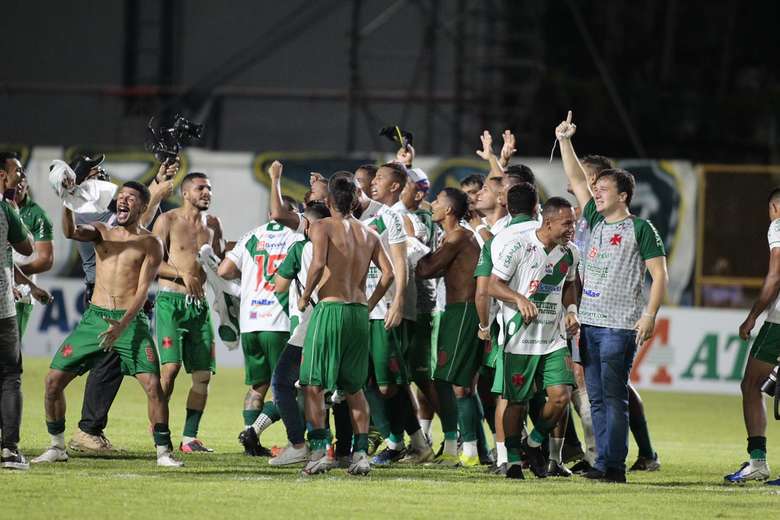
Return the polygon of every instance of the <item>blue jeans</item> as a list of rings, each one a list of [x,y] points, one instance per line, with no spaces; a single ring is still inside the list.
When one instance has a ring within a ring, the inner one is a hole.
[[[628,453],[629,416],[628,407],[628,381],[636,349],[636,331],[583,325],[580,336],[580,353],[584,368],[586,385],[590,403],[597,453],[595,468],[603,472],[608,469],[626,472],[625,460]]]
[[[304,443],[305,425],[296,397],[295,383],[299,376],[303,348],[289,344],[287,344],[278,361],[272,376],[271,384],[273,395],[273,400],[278,410],[285,427],[289,443],[293,445]]]

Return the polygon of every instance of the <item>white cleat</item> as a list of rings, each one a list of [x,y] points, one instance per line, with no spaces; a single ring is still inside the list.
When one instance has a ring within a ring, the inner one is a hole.
[[[308,462],[310,453],[308,446],[305,445],[300,448],[296,448],[289,443],[278,456],[269,459],[268,463],[273,466],[284,466]]]
[[[770,469],[766,461],[752,460],[751,461],[743,463],[739,470],[734,473],[725,476],[723,480],[727,483],[743,483],[751,480],[762,481],[766,480],[771,476]]]
[[[353,454],[351,463],[346,472],[351,475],[366,475],[370,472],[371,468],[370,461],[367,454],[364,452],[357,452]]]
[[[64,462],[68,461],[69,457],[65,449],[55,446],[51,446],[39,456],[29,461],[33,464]]]
[[[164,467],[181,467],[185,464],[183,462],[174,458],[170,451],[164,453],[157,457],[157,466]]]
[[[334,458],[328,456],[326,450],[316,450],[311,452],[309,461],[302,471],[302,475],[313,475],[327,472],[336,466],[336,462]]]

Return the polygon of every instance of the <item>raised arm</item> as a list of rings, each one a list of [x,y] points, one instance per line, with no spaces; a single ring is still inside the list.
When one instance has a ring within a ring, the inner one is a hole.
[[[296,213],[286,208],[282,198],[281,183],[281,179],[283,168],[282,163],[278,161],[274,161],[269,168],[268,172],[270,180],[271,188],[269,207],[270,218],[280,224],[293,230],[297,230],[300,224],[301,217]]]
[[[568,110],[567,119],[559,124],[555,130],[555,135],[559,142],[564,170],[573,192],[581,208],[585,208],[585,206],[593,197],[585,172],[575,153],[571,140],[576,131],[576,125],[572,123],[572,112]]]
[[[436,278],[441,277],[455,258],[462,245],[462,233],[453,233],[446,236],[444,242],[433,252],[420,259],[415,270],[415,274],[418,278],[425,279]]]
[[[505,130],[503,134],[503,144],[498,161],[499,165],[504,169],[508,167],[510,159],[516,152],[516,139],[513,133],[509,130]]]
[[[102,238],[100,233],[95,225],[76,225],[72,211],[63,205],[63,214],[62,219],[64,236],[69,239],[84,242],[99,242]]]
[[[172,178],[178,173],[180,163],[178,158],[174,162],[169,164],[166,162],[161,163],[156,176],[152,183],[149,187],[151,198],[147,208],[141,217],[140,221],[142,226],[148,228],[151,224],[160,206],[161,202],[170,196],[173,192],[174,187]]]
[[[98,336],[101,340],[101,346],[105,349],[110,349],[123,332],[135,317],[147,300],[149,288],[156,277],[163,257],[163,249],[161,241],[154,236],[147,236],[145,243],[145,257],[141,267],[135,292],[127,309],[120,320],[104,319],[110,324],[109,328]]]
[[[307,275],[307,282],[302,294],[298,301],[298,305],[300,312],[304,310],[308,304],[312,294],[322,278],[326,264],[329,246],[327,228],[327,224],[323,222],[316,222],[311,225],[309,229],[309,237],[312,243],[312,258]]]
[[[498,159],[493,152],[492,145],[492,136],[488,130],[484,130],[480,138],[482,145],[482,150],[477,150],[476,152],[478,156],[484,160],[489,162],[490,171],[489,172],[489,176],[504,176],[504,170],[500,164]]]
[[[372,255],[372,261],[380,270],[382,274],[380,279],[376,287],[368,301],[368,309],[370,313],[389,288],[394,279],[393,265],[390,261],[380,240],[377,238]]]

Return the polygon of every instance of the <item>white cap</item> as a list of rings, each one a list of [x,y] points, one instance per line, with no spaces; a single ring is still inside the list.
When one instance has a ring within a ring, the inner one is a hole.
[[[417,184],[419,189],[427,190],[431,186],[427,175],[422,169],[418,168],[409,168],[407,170],[410,181],[411,180]]]

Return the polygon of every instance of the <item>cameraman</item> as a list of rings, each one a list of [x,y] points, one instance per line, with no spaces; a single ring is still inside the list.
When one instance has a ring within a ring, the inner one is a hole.
[[[741,385],[744,419],[748,436],[747,440],[748,462],[743,463],[737,471],[724,477],[725,481],[731,483],[741,483],[751,480],[767,480],[770,476],[770,470],[766,460],[766,434],[767,420],[761,387],[780,359],[780,298],[777,294],[780,290],[780,188],[775,188],[770,194],[768,202],[768,213],[771,221],[768,232],[769,266],[759,297],[739,329],[739,336],[747,342],[757,319],[767,309],[768,315],[752,346]],[[780,486],[780,478],[766,483],[775,486]]]
[[[104,354],[91,369],[86,382],[81,421],[69,445],[71,450],[103,453],[110,452],[115,449],[103,433],[107,423],[109,410],[116,396],[123,378],[118,354],[112,349]],[[150,186],[151,199],[148,208],[141,218],[142,225],[149,227],[157,212],[160,202],[169,196],[173,190],[173,178],[178,171],[179,163],[178,159],[174,162],[161,164],[156,177]],[[91,179],[109,181],[109,176],[101,166],[106,156],[100,155],[93,158],[86,156],[79,156],[69,164],[76,176],[76,185]],[[84,299],[84,307],[88,307],[95,285],[95,254],[94,243],[77,241],[76,246],[81,258],[85,284]],[[74,213],[76,224],[81,225],[101,222],[113,225],[116,220],[113,201],[106,212],[98,213]],[[150,312],[151,306],[147,305],[144,310]]]

